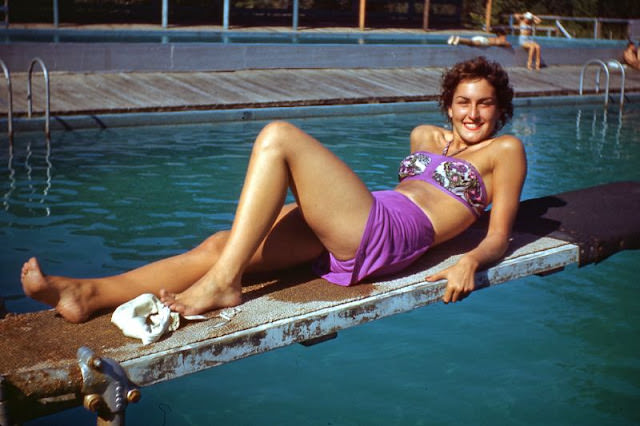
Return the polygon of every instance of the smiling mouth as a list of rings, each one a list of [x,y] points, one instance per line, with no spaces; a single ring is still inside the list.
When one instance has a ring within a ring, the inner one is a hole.
[[[464,127],[468,130],[473,131],[479,130],[482,126],[482,124],[480,123],[470,122],[472,123],[463,123]]]

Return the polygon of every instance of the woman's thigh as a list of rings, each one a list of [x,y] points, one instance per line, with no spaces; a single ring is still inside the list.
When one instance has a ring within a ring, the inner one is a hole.
[[[247,272],[263,272],[284,269],[312,261],[324,252],[325,248],[303,218],[297,204],[289,204],[284,206],[276,222],[259,247],[247,267]]]
[[[288,219],[280,225],[282,232],[277,235],[287,234],[289,230],[289,222],[293,222],[299,227],[300,222],[306,223],[323,246],[340,258],[348,258],[354,255],[358,247],[374,199],[366,186],[350,167],[332,152],[314,138],[300,129],[288,123],[278,122],[268,126],[263,135],[259,136],[259,143],[264,148],[273,148],[284,151],[287,161],[291,188],[297,200],[298,210],[291,218],[280,217],[280,220]]]

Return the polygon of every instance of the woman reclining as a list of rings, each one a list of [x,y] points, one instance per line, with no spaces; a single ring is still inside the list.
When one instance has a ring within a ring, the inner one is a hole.
[[[254,144],[234,220],[230,230],[218,232],[190,251],[152,263],[118,275],[99,278],[75,278],[45,275],[34,257],[29,259],[22,268],[22,287],[28,296],[52,306],[70,322],[83,322],[97,311],[115,307],[143,293],[155,293],[171,309],[185,315],[193,315],[242,303],[242,278],[245,272],[277,270],[312,261],[317,274],[336,284],[348,285],[402,270],[432,247],[457,236],[474,223],[488,205],[492,204],[487,234],[476,247],[465,254],[454,265],[428,277],[429,281],[447,279],[444,303],[460,301],[475,289],[474,274],[479,268],[499,259],[506,251],[526,172],[526,157],[521,141],[510,135],[495,135],[513,115],[512,96],[507,73],[497,64],[480,57],[456,65],[443,75],[440,105],[451,124],[451,130],[427,125],[417,126],[410,135],[411,153],[400,163],[399,183],[391,190],[371,192],[348,166],[314,138],[287,122],[272,122],[260,132]],[[295,204],[283,205],[288,189],[295,195]]]

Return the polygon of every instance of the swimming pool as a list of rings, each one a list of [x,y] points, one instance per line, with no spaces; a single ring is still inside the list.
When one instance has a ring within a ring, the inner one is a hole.
[[[368,33],[299,33],[187,32],[182,38],[179,32],[169,31],[152,32],[152,37],[145,32],[120,31],[96,33],[92,32],[27,32],[19,36],[19,30],[0,30],[0,56],[12,72],[26,71],[33,57],[41,58],[50,71],[91,72],[177,71],[226,71],[250,69],[299,68],[321,69],[328,68],[399,68],[444,67],[481,54],[489,57],[507,67],[521,67],[527,62],[526,51],[518,47],[515,38],[511,36],[514,48],[454,46],[446,45],[447,33],[430,34]],[[539,37],[537,41],[543,46],[542,58],[545,65],[581,65],[594,58],[618,58],[624,48],[623,41],[599,40],[564,40],[559,38]],[[24,36],[24,41],[15,41],[15,37]],[[145,40],[141,42],[137,34]]]
[[[258,31],[199,31],[177,30],[96,30],[54,29],[0,29],[0,43],[16,43],[25,42],[48,43],[193,43],[252,44],[339,44],[428,45],[445,45],[450,34],[445,32],[433,33],[418,33],[402,32],[388,33],[364,32],[309,32],[287,31],[270,32]],[[624,41],[620,40],[566,38],[537,35],[535,39],[544,47],[569,47],[582,48],[625,47]],[[509,35],[508,40],[514,45],[518,44],[518,36]]]
[[[142,402],[127,409],[131,424],[170,424],[174,425],[225,424],[339,425],[352,424],[538,424],[631,425],[640,422],[637,403],[640,393],[640,345],[637,341],[640,316],[636,282],[640,269],[637,252],[622,252],[593,267],[575,268],[545,278],[533,277],[479,292],[460,304],[432,306],[340,332],[338,339],[310,348],[296,345],[144,389]],[[1,294],[11,310],[29,311],[42,306],[19,296],[18,269],[26,257],[38,254],[47,272],[72,275],[110,274],[193,246],[209,233],[229,226],[251,144],[263,122],[237,122],[209,125],[75,131],[54,134],[49,152],[40,134],[17,134],[11,158],[5,144],[0,153],[0,182]],[[630,104],[621,116],[613,109],[606,115],[601,106],[517,108],[513,121],[506,129],[522,138],[528,154],[530,171],[522,198],[531,198],[611,181],[640,179],[640,108]],[[393,184],[398,162],[407,153],[407,136],[412,127],[421,122],[442,123],[439,113],[301,119],[295,122],[319,138],[357,170],[372,189],[386,188]],[[79,408],[32,424],[70,424],[95,422],[93,415]]]
[[[28,30],[14,29],[12,30],[0,30],[0,42],[18,42],[71,43],[76,42],[103,43],[184,43],[275,44],[445,44],[447,36],[443,35],[402,33],[392,33],[336,32],[332,33],[284,31],[273,32],[255,31],[193,31],[171,30],[167,31],[145,30],[67,30],[63,29],[51,30]]]

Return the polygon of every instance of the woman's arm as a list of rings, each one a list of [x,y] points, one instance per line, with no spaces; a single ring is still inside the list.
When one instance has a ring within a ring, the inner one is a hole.
[[[432,125],[420,125],[413,129],[410,136],[411,149],[411,153],[418,151],[439,152],[452,137],[451,131],[444,129],[444,128]]]
[[[507,250],[512,227],[515,220],[520,200],[520,196],[526,173],[526,157],[521,141],[512,136],[502,136],[495,141],[495,150],[492,156],[494,160],[493,175],[491,179],[493,190],[493,197],[488,229],[486,236],[475,248],[462,256],[456,264],[428,277],[427,281],[436,281],[442,279],[447,279],[447,285],[443,299],[444,303],[460,301],[475,289],[475,272],[480,268],[501,258]]]

